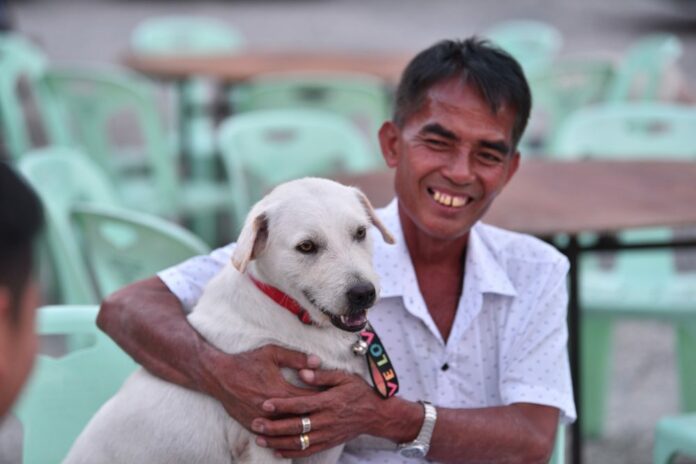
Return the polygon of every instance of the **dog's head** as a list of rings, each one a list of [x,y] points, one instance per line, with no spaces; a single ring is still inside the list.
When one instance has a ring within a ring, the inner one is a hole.
[[[386,242],[394,244],[394,239],[376,216],[370,203],[361,191],[329,180],[316,178],[306,178],[281,184],[253,207],[240,234],[232,259],[234,266],[243,274],[252,265],[256,277],[278,288],[298,301],[310,314],[315,324],[321,327],[331,323],[342,330],[351,331],[361,330],[367,322],[366,311],[375,303],[379,290],[378,278],[372,266],[372,244],[368,230],[374,224]]]

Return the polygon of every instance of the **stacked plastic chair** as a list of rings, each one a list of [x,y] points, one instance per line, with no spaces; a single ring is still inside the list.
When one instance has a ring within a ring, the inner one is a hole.
[[[360,132],[347,120],[336,115],[316,110],[297,109],[293,110],[271,110],[243,113],[230,117],[221,125],[218,135],[218,143],[233,191],[235,224],[239,229],[250,207],[272,187],[285,181],[306,176],[329,176],[341,172],[358,172],[372,165],[374,155]]]
[[[33,147],[27,120],[25,100],[19,90],[21,82],[32,99],[48,142],[56,144],[67,144],[69,140],[68,132],[60,120],[60,114],[51,95],[45,87],[43,80],[48,64],[42,52],[24,38],[16,34],[0,34],[0,129],[2,134],[3,146],[10,159],[16,160]]]
[[[562,48],[563,38],[559,30],[550,24],[539,21],[521,19],[505,21],[496,24],[484,32],[483,36],[487,38],[506,51],[519,61],[527,76],[531,76],[537,73],[544,72],[553,62]]]
[[[665,75],[681,56],[683,49],[681,42],[677,37],[671,34],[653,34],[640,39],[633,44],[625,54],[618,67],[610,84],[605,97],[605,101],[612,102],[637,101],[653,101],[658,99],[661,84]]]
[[[316,73],[311,74],[297,73],[279,73],[260,76],[236,88],[234,94],[234,109],[238,112],[273,109],[290,109],[303,108],[323,110],[343,116],[352,122],[363,134],[375,153],[373,168],[382,168],[384,164],[379,153],[378,139],[377,134],[383,122],[390,118],[391,99],[383,81],[373,76],[354,73],[350,74]]]
[[[228,211],[231,203],[229,189],[225,182],[205,178],[183,179],[179,171],[178,160],[168,144],[160,116],[156,107],[154,90],[148,82],[130,74],[88,70],[70,70],[66,71],[52,71],[46,78],[48,87],[57,95],[61,95],[61,102],[75,127],[85,151],[94,157],[105,171],[109,173],[125,204],[139,210],[172,218],[188,218]],[[123,172],[109,133],[109,122],[124,114],[129,117],[143,138],[143,158],[146,164],[144,172]],[[209,241],[214,241],[215,231],[209,223],[204,228],[194,230]]]
[[[673,322],[676,330],[679,373],[681,385],[682,409],[689,411],[696,410],[696,299],[696,272],[677,272],[675,265],[675,254],[668,250],[633,250],[613,254],[613,265],[607,266],[599,256],[585,255],[580,265],[580,303],[583,310],[581,356],[584,433],[595,437],[601,434],[609,363],[612,320],[618,317],[639,317],[654,318]],[[575,159],[619,159],[696,160],[696,112],[693,108],[655,103],[600,104],[578,112],[570,117],[559,131],[553,153],[560,158]],[[669,238],[673,231],[664,228],[631,230],[619,233],[616,238],[625,242],[665,240]]]

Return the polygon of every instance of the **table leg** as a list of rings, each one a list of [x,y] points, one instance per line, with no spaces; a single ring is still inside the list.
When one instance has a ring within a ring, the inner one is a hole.
[[[581,410],[581,386],[580,377],[581,373],[580,358],[580,336],[581,322],[579,298],[579,247],[576,235],[571,235],[567,246],[564,251],[570,263],[569,276],[568,327],[568,343],[570,363],[575,405],[577,413],[577,419],[571,427],[572,436],[571,447],[571,464],[582,464],[582,445]]]

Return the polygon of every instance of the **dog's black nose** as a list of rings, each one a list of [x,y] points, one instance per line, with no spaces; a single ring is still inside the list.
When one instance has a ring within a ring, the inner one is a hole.
[[[374,285],[368,282],[363,282],[355,285],[348,290],[347,294],[350,310],[363,310],[370,307],[374,303],[376,296],[376,291]]]

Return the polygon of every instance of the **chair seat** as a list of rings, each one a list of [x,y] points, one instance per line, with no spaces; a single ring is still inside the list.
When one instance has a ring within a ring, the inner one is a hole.
[[[678,416],[666,417],[661,419],[656,426],[655,437],[654,464],[668,464],[673,456],[678,454],[696,457],[696,414],[687,414]]]
[[[674,274],[670,280],[661,280],[650,282],[646,282],[639,279],[630,280],[625,276],[608,273],[590,273],[582,273],[581,287],[582,305],[583,311],[613,315],[672,319],[687,318],[696,318],[696,274]]]

